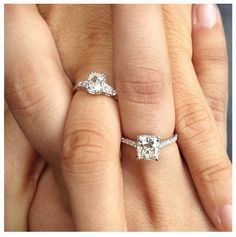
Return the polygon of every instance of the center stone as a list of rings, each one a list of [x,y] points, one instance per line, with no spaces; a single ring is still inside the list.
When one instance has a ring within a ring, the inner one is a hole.
[[[92,73],[89,75],[87,88],[90,93],[94,94],[98,94],[102,92],[103,88],[104,80],[105,80],[103,75],[98,73]]]
[[[160,138],[153,136],[147,135],[137,136],[137,159],[152,160],[156,159],[158,161],[160,148],[159,149],[160,143]]]

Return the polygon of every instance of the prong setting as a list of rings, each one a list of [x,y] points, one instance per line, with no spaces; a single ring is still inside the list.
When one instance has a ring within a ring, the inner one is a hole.
[[[171,137],[163,140],[158,136],[148,135],[142,135],[138,136],[136,140],[133,140],[128,138],[122,137],[121,142],[135,148],[137,153],[136,159],[141,160],[154,160],[158,161],[160,156],[160,150],[165,147],[174,143],[177,141],[177,134],[175,134]]]
[[[142,135],[137,137],[137,159],[140,160],[142,159],[147,160],[159,160],[160,148],[160,144],[161,140],[160,137],[149,135]]]
[[[87,80],[78,82],[78,83],[75,88],[76,89],[86,89],[87,92],[93,95],[99,95],[103,94],[107,96],[115,96],[117,95],[116,90],[114,90],[111,86],[106,83],[106,76],[103,74],[101,74],[96,72],[92,72],[90,73],[89,74]]]

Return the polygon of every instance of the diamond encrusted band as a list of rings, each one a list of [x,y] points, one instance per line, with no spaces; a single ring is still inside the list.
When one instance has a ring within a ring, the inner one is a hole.
[[[137,141],[132,140],[127,138],[122,137],[121,142],[125,144],[129,145],[137,149],[137,159],[139,160],[143,159],[146,160],[159,160],[160,153],[160,149],[177,141],[177,133],[170,138],[162,140],[161,141],[160,137],[151,135],[141,135],[137,137]]]
[[[101,74],[96,72],[93,72],[89,73],[87,80],[78,82],[74,87],[74,91],[81,89],[85,90],[89,93],[95,95],[100,95],[102,94],[107,96],[111,96],[115,97],[117,94],[116,90],[106,83],[106,76],[103,74]]]

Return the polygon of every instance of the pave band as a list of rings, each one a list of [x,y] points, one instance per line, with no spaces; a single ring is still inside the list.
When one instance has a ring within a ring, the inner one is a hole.
[[[91,94],[96,95],[100,95],[102,94],[108,96],[114,96],[114,98],[117,94],[116,90],[106,83],[106,76],[103,74],[101,74],[96,72],[93,72],[89,73],[87,80],[78,82],[74,87],[74,91],[81,89],[86,91]]]
[[[148,135],[142,135],[137,137],[137,141],[132,140],[127,138],[122,137],[121,142],[125,144],[129,145],[137,149],[137,159],[140,160],[142,159],[147,160],[159,160],[160,150],[162,148],[163,148],[168,145],[175,143],[177,140],[177,134],[174,134],[173,136],[167,139],[161,140],[160,137],[156,136]]]

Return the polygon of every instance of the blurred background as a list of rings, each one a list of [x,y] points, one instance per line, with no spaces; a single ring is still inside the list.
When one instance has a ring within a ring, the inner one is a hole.
[[[226,36],[227,42],[228,51],[229,71],[229,86],[228,88],[229,92],[228,111],[227,125],[228,137],[228,145],[227,149],[230,160],[232,160],[232,4],[218,4],[222,17],[223,22]]]

